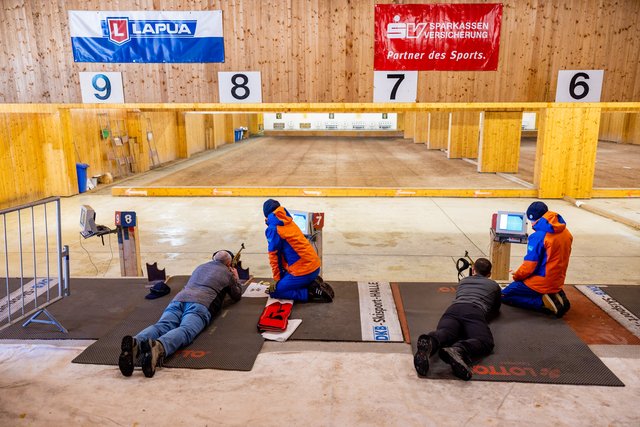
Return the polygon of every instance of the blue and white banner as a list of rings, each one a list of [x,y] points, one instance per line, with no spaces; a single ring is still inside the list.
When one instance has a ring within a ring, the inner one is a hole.
[[[224,62],[224,45],[222,19],[222,11],[188,11],[184,12],[148,11],[69,11],[69,22],[74,60],[78,62],[141,63],[181,63]]]

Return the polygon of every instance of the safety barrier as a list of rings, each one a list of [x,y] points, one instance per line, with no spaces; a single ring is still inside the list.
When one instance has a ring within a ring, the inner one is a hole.
[[[11,208],[0,210],[3,237],[1,250],[3,255],[2,265],[0,269],[4,286],[0,285],[0,330],[28,317],[23,326],[33,323],[42,323],[54,325],[65,334],[66,330],[46,308],[51,304],[70,294],[69,275],[69,247],[62,244],[60,198],[52,197],[43,200]],[[38,319],[42,315],[48,319]]]

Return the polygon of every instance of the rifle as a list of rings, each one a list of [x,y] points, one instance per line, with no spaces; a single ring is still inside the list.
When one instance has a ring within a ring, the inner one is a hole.
[[[231,267],[236,268],[237,268],[240,262],[240,254],[241,252],[245,247],[243,242],[240,249],[233,257],[231,263]]]
[[[471,266],[472,266],[474,262],[470,257],[467,250],[465,253],[464,257],[458,259],[456,263],[456,267],[458,272],[458,280],[461,280],[463,276],[463,273],[468,267],[469,271],[469,275],[471,275]]]

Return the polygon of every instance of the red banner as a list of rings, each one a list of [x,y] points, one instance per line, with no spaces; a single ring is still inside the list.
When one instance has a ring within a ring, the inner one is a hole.
[[[374,69],[383,71],[404,70],[475,71],[496,71],[498,64],[502,4],[406,4],[377,4],[375,8],[375,48]]]

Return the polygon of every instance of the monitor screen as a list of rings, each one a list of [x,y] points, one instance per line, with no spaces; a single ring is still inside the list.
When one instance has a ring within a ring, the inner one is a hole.
[[[526,221],[524,212],[498,212],[498,220],[496,226],[496,232],[501,233],[514,234],[518,235],[522,235],[526,234]]]
[[[304,235],[310,235],[309,224],[309,217],[307,212],[291,211],[291,214],[294,222],[300,229]]]

